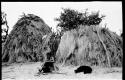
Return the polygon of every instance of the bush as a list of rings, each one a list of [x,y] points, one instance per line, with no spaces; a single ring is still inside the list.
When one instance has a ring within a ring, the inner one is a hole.
[[[61,27],[63,32],[64,31],[65,31],[77,28],[79,25],[89,25],[87,26],[93,25],[97,25],[101,23],[99,22],[101,22],[103,17],[105,17],[103,14],[100,18],[99,16],[99,12],[97,12],[89,14],[88,14],[86,9],[85,13],[79,12],[78,11],[67,8],[62,10],[64,11],[62,12],[61,13],[60,17],[55,19],[55,20],[60,22],[59,23],[57,26]]]

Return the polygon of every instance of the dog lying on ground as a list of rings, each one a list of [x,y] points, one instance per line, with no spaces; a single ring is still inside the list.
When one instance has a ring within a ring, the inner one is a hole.
[[[82,66],[78,67],[75,71],[74,69],[74,72],[77,73],[83,72],[84,74],[88,74],[92,73],[92,68],[89,66]]]

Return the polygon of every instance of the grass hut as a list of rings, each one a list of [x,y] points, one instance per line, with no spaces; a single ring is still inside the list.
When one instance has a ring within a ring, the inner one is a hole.
[[[111,67],[118,66],[122,66],[123,58],[123,49],[122,47],[123,43],[122,38],[115,33],[110,31],[109,29],[100,27],[99,25],[97,26],[91,25],[93,26],[85,26],[81,25],[78,29],[76,29],[65,32],[61,38],[61,40],[58,49],[56,53],[57,62],[58,64],[67,65],[76,65],[74,66],[82,65],[101,66],[105,66]]]
[[[2,53],[2,61],[5,62],[12,62],[33,61],[43,60],[42,48],[43,42],[43,36],[45,35],[49,35],[47,34],[51,33],[51,29],[50,28],[41,18],[37,16],[32,14],[27,14],[29,15],[23,15],[17,22],[14,26],[13,29],[8,36],[6,41],[3,46]]]

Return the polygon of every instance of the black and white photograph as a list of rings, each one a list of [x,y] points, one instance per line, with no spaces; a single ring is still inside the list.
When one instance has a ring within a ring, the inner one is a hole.
[[[91,1],[67,2],[62,2],[1,2],[1,45],[2,48],[1,53],[2,75],[1,79],[4,80],[123,80],[123,21],[123,8],[122,1]]]

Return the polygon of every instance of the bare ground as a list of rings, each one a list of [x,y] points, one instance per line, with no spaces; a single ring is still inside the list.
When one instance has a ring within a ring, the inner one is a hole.
[[[47,80],[45,79],[50,80],[56,80],[54,79],[59,80],[122,80],[122,68],[110,68],[112,69],[97,67],[93,67],[92,66],[93,70],[92,74],[86,74],[80,73],[76,74],[74,73],[74,69],[78,68],[76,67],[70,67],[72,66],[64,67],[60,68],[59,72],[57,73],[50,74],[46,75],[42,75],[36,76],[37,71],[38,73],[38,68],[40,67],[41,63],[39,62],[34,63],[34,62],[32,63],[18,63],[17,65],[17,63],[10,65],[2,65],[2,80]]]

